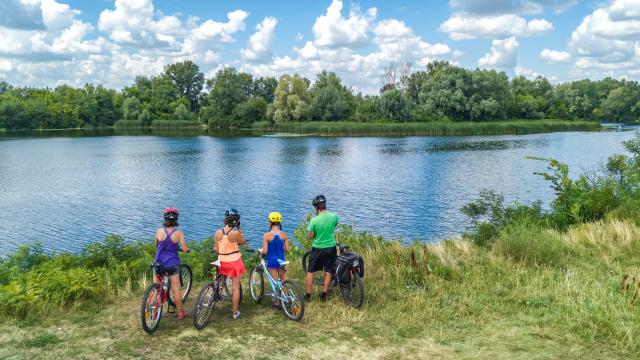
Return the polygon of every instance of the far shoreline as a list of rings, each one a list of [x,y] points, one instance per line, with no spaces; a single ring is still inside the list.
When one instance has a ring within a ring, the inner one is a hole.
[[[598,131],[608,128],[599,122],[584,120],[564,120],[544,119],[542,120],[506,120],[482,122],[415,122],[399,123],[379,122],[371,123],[349,122],[323,122],[315,121],[280,123],[257,122],[253,124],[251,128],[233,129],[212,129],[204,125],[198,129],[192,126],[180,127],[119,127],[48,129],[25,129],[0,131],[3,135],[35,133],[39,134],[69,132],[79,135],[86,131],[87,136],[96,135],[112,136],[123,135],[171,135],[172,133],[184,135],[209,135],[261,136],[278,137],[283,134],[289,137],[311,136],[328,137],[367,137],[372,136],[381,137],[416,136],[469,136],[520,135],[542,133],[577,131]]]

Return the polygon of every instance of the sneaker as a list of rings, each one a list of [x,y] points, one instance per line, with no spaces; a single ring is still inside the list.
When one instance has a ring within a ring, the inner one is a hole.
[[[241,314],[240,311],[234,311],[232,315],[233,319],[237,319],[239,318]]]
[[[277,305],[274,301],[271,305],[272,308],[274,309],[278,309],[282,306],[278,303]]]
[[[326,302],[327,300],[327,293],[321,293],[319,297],[322,302]]]
[[[311,298],[311,294],[305,294],[304,298],[305,302],[310,302]]]

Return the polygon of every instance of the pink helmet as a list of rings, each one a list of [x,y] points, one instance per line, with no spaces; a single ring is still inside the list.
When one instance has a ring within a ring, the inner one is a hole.
[[[178,209],[174,207],[168,207],[163,210],[164,219],[167,220],[177,220],[179,213]]]

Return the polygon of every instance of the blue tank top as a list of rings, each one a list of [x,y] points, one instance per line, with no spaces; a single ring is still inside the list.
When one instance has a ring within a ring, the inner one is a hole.
[[[177,229],[175,227],[170,234],[166,227],[163,226],[164,232],[165,230],[166,238],[162,241],[158,241],[158,245],[154,262],[166,268],[178,266],[180,265],[180,259],[178,255],[178,243],[174,243],[171,239],[171,235],[173,235]]]
[[[285,261],[284,250],[284,242],[280,235],[280,231],[276,232],[271,232],[275,235],[272,240],[268,242],[266,258],[267,268],[279,268],[281,267],[278,261],[278,259]]]

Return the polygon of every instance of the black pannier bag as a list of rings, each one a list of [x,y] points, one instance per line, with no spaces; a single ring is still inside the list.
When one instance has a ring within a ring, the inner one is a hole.
[[[351,281],[350,270],[355,267],[362,278],[364,274],[364,264],[361,256],[356,253],[352,252],[343,252],[337,257],[336,262],[336,276],[339,283],[344,284],[349,284]]]

